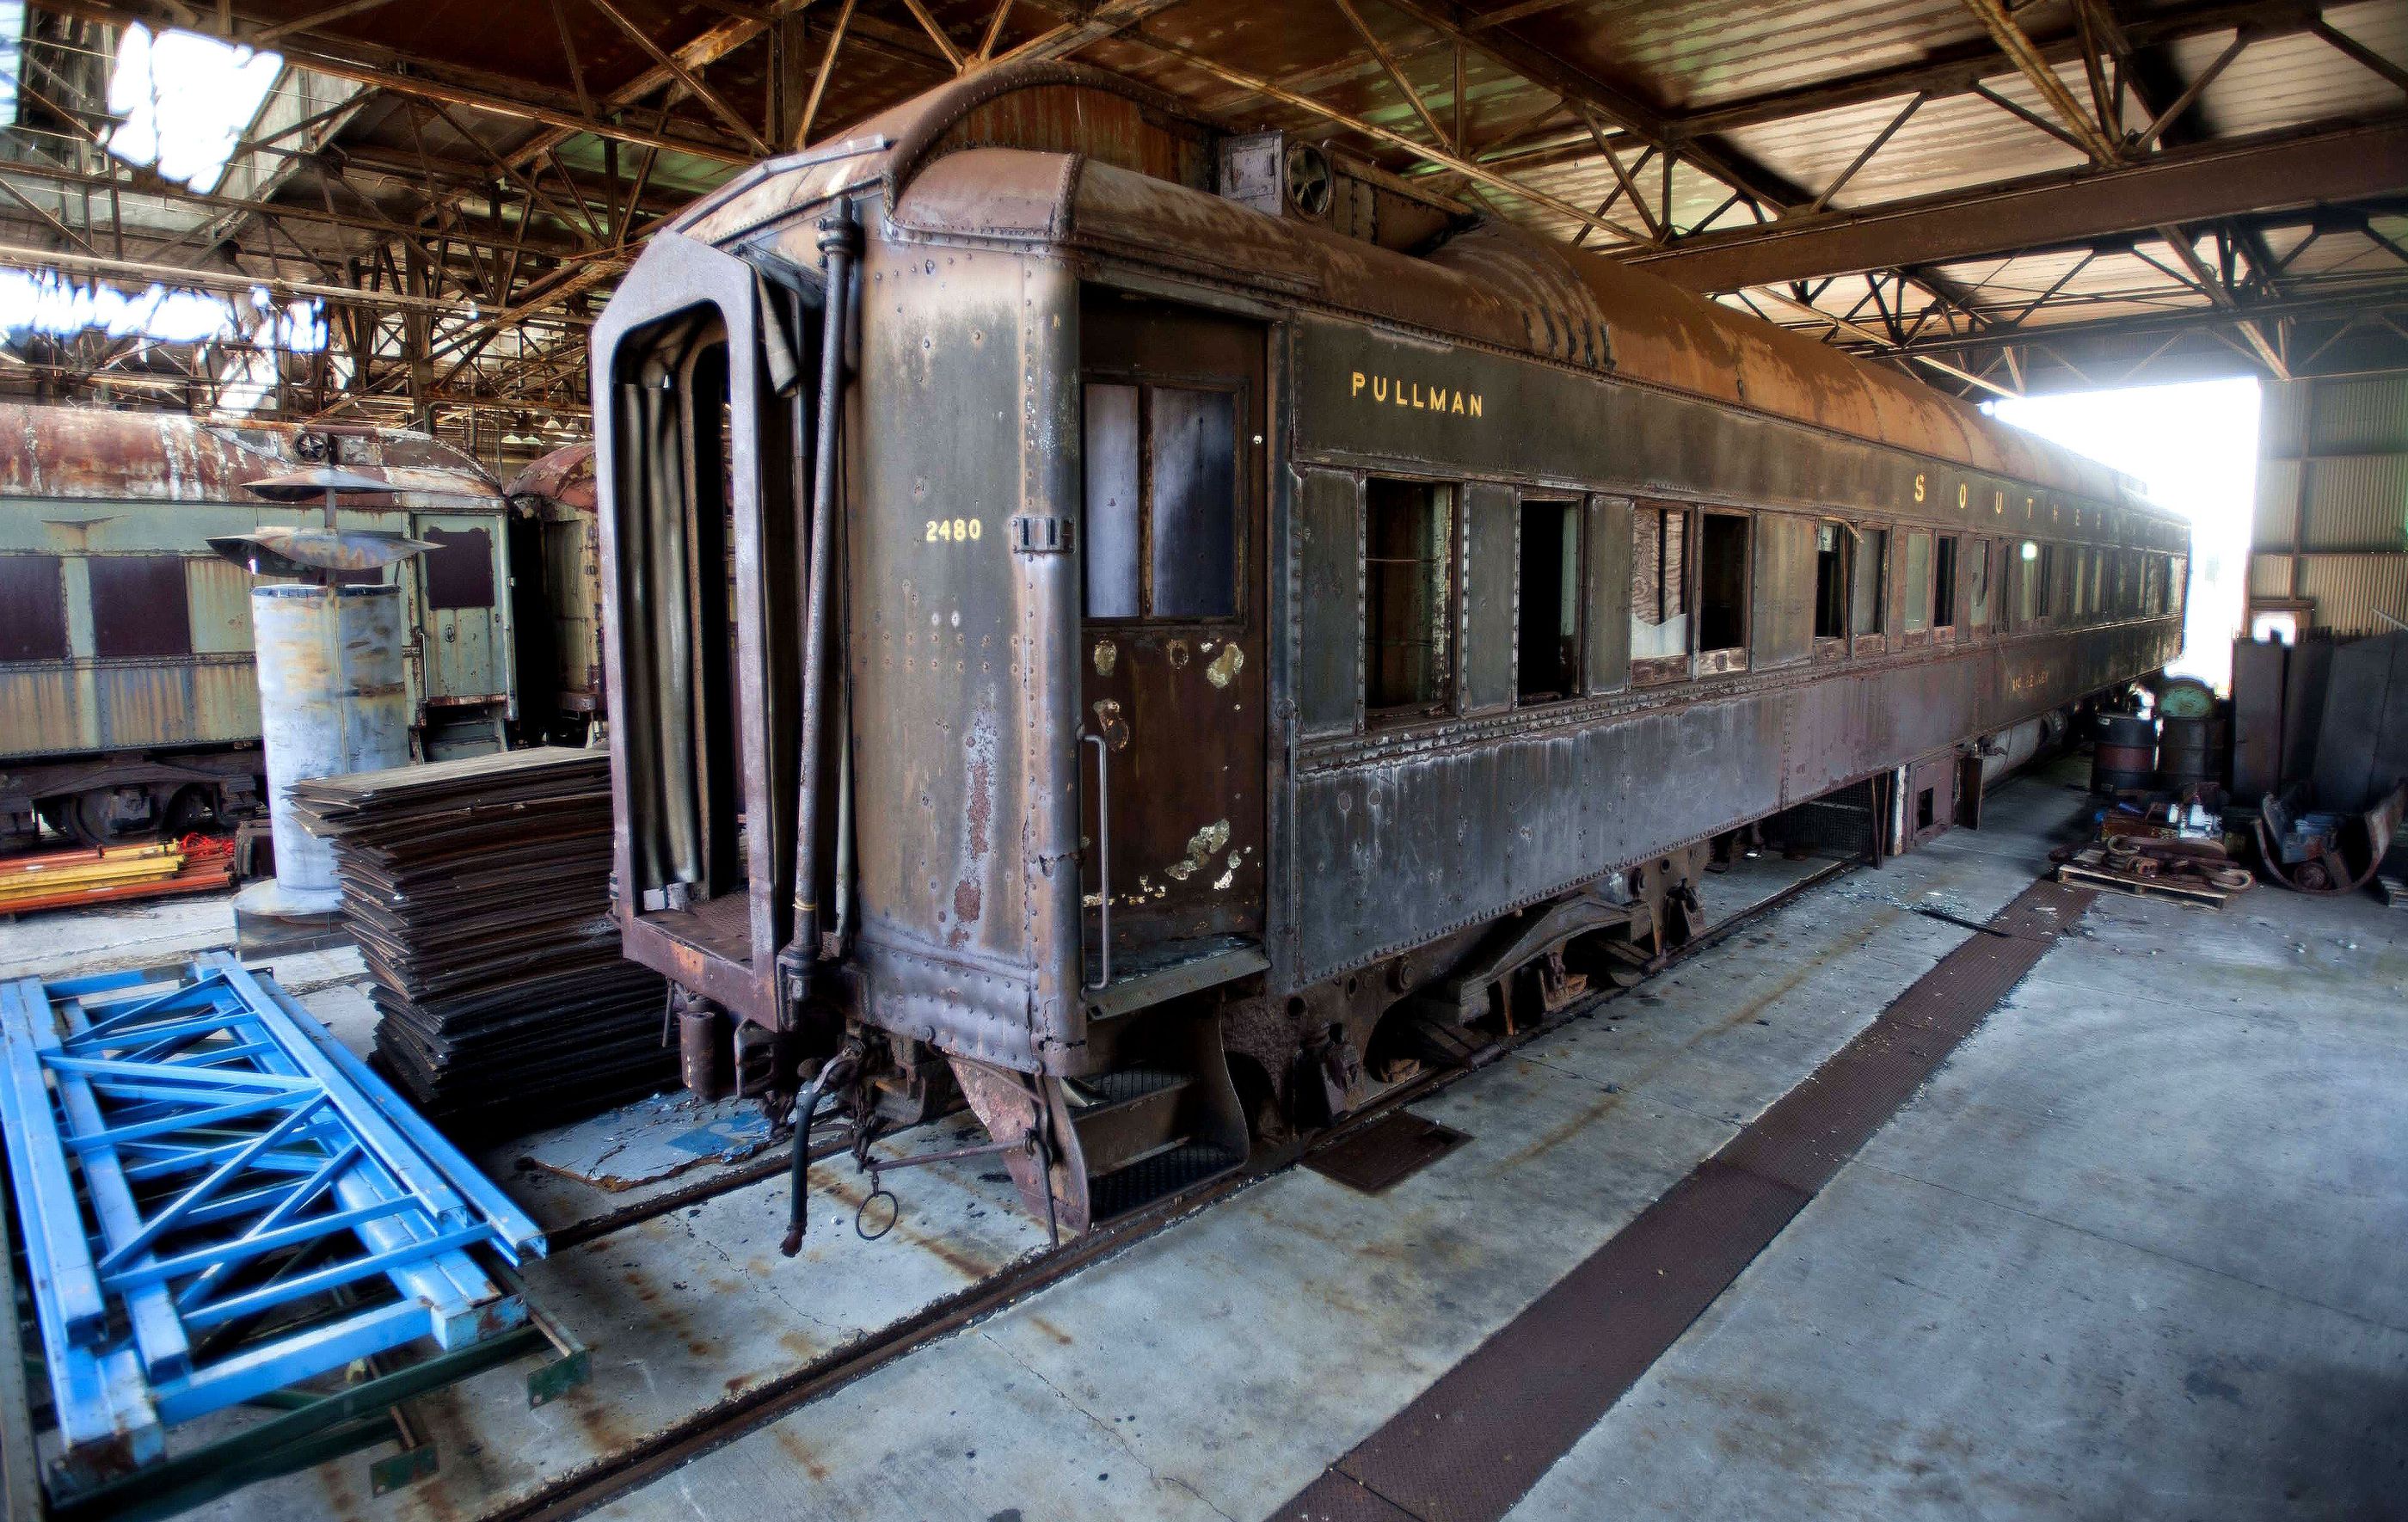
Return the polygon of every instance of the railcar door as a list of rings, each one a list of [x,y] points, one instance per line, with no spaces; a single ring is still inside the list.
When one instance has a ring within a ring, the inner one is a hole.
[[[1099,948],[1110,940],[1113,981],[1259,937],[1263,926],[1265,733],[1265,331],[1262,325],[1092,290],[1082,304],[1083,473],[1082,676],[1082,889],[1089,982],[1104,975]]]

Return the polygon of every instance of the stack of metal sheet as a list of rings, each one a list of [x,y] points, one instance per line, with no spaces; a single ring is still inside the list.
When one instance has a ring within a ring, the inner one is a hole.
[[[675,1080],[674,1055],[661,1045],[666,989],[660,975],[624,959],[607,899],[613,834],[606,753],[547,747],[300,783],[292,793],[306,827],[334,843],[347,926],[373,975],[379,1057],[431,1116],[484,1132],[519,1130],[648,1093]]]

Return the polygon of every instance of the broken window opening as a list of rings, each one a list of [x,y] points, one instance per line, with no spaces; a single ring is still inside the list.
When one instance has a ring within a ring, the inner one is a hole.
[[[1636,679],[1661,681],[1685,674],[1690,634],[1687,603],[1687,560],[1688,515],[1684,509],[1637,505],[1632,511],[1632,557],[1630,582],[1630,653]]]
[[[1742,515],[1710,512],[1703,514],[1698,550],[1698,646],[1700,653],[1742,651],[1747,642],[1750,582],[1751,519]]]
[[[1991,583],[1992,544],[1988,539],[1975,538],[1967,544],[1968,610],[1966,624],[1970,630],[1980,631],[1991,624]]]
[[[1366,548],[1365,710],[1373,718],[1420,715],[1440,711],[1452,700],[1455,488],[1446,484],[1373,478],[1366,482]]]
[[[1527,706],[1574,696],[1580,690],[1579,660],[1583,599],[1582,507],[1576,500],[1524,500],[1520,505],[1516,700]]]
[[[1819,639],[1845,638],[1848,632],[1846,619],[1849,529],[1843,524],[1827,521],[1817,525],[1813,637]]]
[[[1956,623],[1957,591],[1957,538],[1953,536],[1942,536],[1936,541],[1934,547],[1933,576],[1933,617],[1935,629],[1952,629]]]

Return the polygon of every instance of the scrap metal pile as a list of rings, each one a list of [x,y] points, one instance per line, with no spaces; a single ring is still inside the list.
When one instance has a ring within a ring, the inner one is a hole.
[[[304,782],[292,794],[306,826],[334,844],[346,923],[372,974],[379,1056],[430,1116],[480,1132],[516,1131],[652,1092],[675,1080],[674,1055],[661,1045],[666,987],[659,974],[623,959],[608,900],[613,831],[606,753],[547,747]]]
[[[234,882],[234,847],[230,840],[191,834],[181,839],[102,847],[78,847],[0,861],[0,917],[55,908],[78,908],[175,895],[222,890]]]

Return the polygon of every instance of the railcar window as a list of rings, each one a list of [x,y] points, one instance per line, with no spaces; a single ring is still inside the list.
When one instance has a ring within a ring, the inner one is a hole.
[[[1097,618],[1140,616],[1141,547],[1138,388],[1133,385],[1091,383],[1084,386],[1084,601],[1086,617]]]
[[[1148,388],[1151,488],[1151,613],[1167,618],[1225,618],[1236,613],[1236,396],[1227,391],[1163,386]]]
[[[1229,617],[1236,612],[1238,498],[1236,395],[1224,390],[1093,381],[1084,387],[1085,608],[1087,617],[1190,619]]]
[[[1687,540],[1688,513],[1678,508],[1641,506],[1633,508],[1630,601],[1630,655],[1640,680],[1662,680],[1684,669],[1689,648]]]
[[[2179,619],[2185,612],[2187,586],[2187,556],[2171,556],[2168,573],[2168,591],[2167,612]]]
[[[1933,567],[1933,600],[1935,627],[1951,629],[1956,622],[1957,594],[1956,590],[1958,539],[1954,536],[1942,536],[1935,541]]]
[[[2043,615],[2048,605],[2047,599],[2050,548],[2026,539],[2018,549],[2018,570],[2015,586],[2015,625],[2020,627],[2029,625]]]
[[[1878,635],[1885,632],[1890,530],[1885,529],[1865,530],[1859,539],[1854,574],[1852,629],[1856,636]]]
[[[94,655],[100,658],[156,658],[190,655],[193,652],[184,557],[174,555],[99,555],[88,559]]]
[[[1905,632],[1912,634],[1928,630],[1932,620],[1932,536],[1926,530],[1910,530],[1906,536],[1904,553],[1904,584],[1903,626]]]
[[[2144,558],[2142,611],[2144,616],[2153,617],[2161,616],[2166,610],[2166,582],[2167,557],[2151,553]]]
[[[486,528],[450,530],[438,527],[428,530],[424,537],[437,547],[423,557],[426,605],[431,610],[463,610],[490,609],[494,603],[494,586],[492,538]]]
[[[0,554],[0,662],[63,660],[70,654],[61,556],[35,553]]]
[[[1966,622],[1969,630],[1978,631],[1987,627],[1991,621],[1990,585],[1992,554],[1991,541],[1982,538],[1968,540],[1965,548],[1968,594],[1968,610]]]
[[[1750,581],[1751,522],[1746,516],[1708,512],[1702,518],[1698,548],[1698,647],[1701,654],[1740,650],[1746,646]]]
[[[1849,530],[1842,524],[1828,522],[1818,524],[1816,538],[1815,598],[1813,635],[1817,639],[1846,638],[1847,555]]]
[[[1520,504],[1517,699],[1526,705],[1573,696],[1579,690],[1583,598],[1582,508],[1579,502],[1526,499]]]
[[[1365,709],[1371,717],[1400,717],[1443,710],[1452,696],[1455,489],[1451,485],[1373,478],[1367,482]]]

